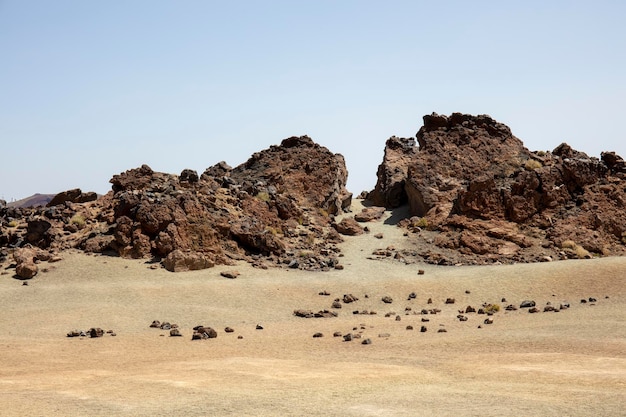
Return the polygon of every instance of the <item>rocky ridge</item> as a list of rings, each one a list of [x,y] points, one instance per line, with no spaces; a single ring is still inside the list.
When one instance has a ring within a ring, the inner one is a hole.
[[[604,152],[601,159],[593,158],[563,143],[551,152],[530,152],[508,127],[485,115],[474,116],[458,113],[447,116],[433,114],[424,116],[424,124],[413,139],[390,138],[387,142],[384,159],[378,170],[378,181],[374,190],[366,196],[375,204],[393,209],[406,202],[410,206],[411,218],[401,221],[400,225],[412,231],[415,257],[437,264],[513,262],[528,262],[597,256],[624,255],[626,251],[626,208],[625,204],[626,168],[624,160],[613,152]]]
[[[333,215],[350,206],[351,195],[345,188],[347,173],[344,158],[313,142],[308,136],[287,138],[281,144],[255,154],[243,165],[233,168],[223,162],[209,168],[200,175],[188,168],[177,175],[155,172],[147,165],[116,175],[111,179],[112,191],[98,200],[75,201],[85,195],[79,190],[71,190],[55,197],[48,208],[17,209],[1,207],[2,227],[0,242],[6,258],[8,248],[31,246],[55,252],[70,248],[78,248],[90,253],[110,253],[129,258],[150,258],[162,261],[164,267],[173,272],[207,268],[219,264],[231,264],[235,260],[246,260],[260,267],[281,266],[311,270],[329,269],[338,264],[336,244],[342,239],[333,227]]]
[[[256,153],[235,169],[223,161],[200,173],[185,168],[179,175],[156,172],[146,165],[112,176],[112,190],[102,197],[76,189],[58,194],[46,207],[19,208],[0,203],[0,264],[13,255],[17,275],[26,280],[38,274],[37,263],[59,258],[57,253],[72,248],[130,258],[144,258],[173,272],[201,269],[242,260],[261,268],[280,267],[322,271],[344,266],[339,263],[341,235],[369,234],[368,222],[379,222],[384,212],[408,205],[410,214],[399,219],[400,209],[390,217],[406,230],[406,245],[380,250],[373,259],[393,259],[405,262],[425,262],[443,265],[530,262],[626,254],[626,162],[613,152],[605,152],[599,160],[562,144],[551,152],[530,152],[508,127],[485,115],[474,116],[458,113],[447,116],[433,114],[424,116],[424,124],[414,138],[391,137],[387,142],[375,189],[366,195],[366,210],[347,217],[352,197],[345,187],[348,175],[343,156],[334,154],[306,136],[286,138],[281,144]],[[373,237],[383,239],[382,232]]]

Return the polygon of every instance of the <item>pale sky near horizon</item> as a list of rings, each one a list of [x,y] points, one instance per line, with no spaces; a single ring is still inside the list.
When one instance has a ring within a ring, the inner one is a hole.
[[[626,136],[621,128],[626,102],[626,2],[620,1],[373,1],[132,1],[102,2],[75,0],[36,1],[0,0],[0,198],[10,201],[38,193],[54,193],[73,188],[104,193],[110,190],[111,176],[146,163],[157,171],[179,174],[186,167],[202,172],[222,159],[234,166],[287,137],[305,135],[345,157],[349,174],[348,189],[356,194],[374,187],[386,140],[391,136],[413,137],[422,125],[422,116],[433,112],[487,114],[508,125],[530,150],[551,150],[563,142],[598,158],[601,151],[615,151],[626,158]]]

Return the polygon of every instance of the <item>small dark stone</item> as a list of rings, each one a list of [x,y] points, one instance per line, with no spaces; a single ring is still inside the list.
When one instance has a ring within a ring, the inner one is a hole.
[[[323,337],[323,333],[319,332],[318,332],[314,334],[313,333],[313,338],[319,338]]]
[[[361,343],[361,344],[366,345],[372,344],[372,340],[369,338],[364,339]]]

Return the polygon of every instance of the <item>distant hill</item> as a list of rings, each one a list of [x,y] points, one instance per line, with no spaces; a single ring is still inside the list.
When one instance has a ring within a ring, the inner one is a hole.
[[[8,207],[15,207],[20,208],[33,207],[44,206],[51,201],[56,194],[44,194],[36,193],[36,194],[7,204]]]

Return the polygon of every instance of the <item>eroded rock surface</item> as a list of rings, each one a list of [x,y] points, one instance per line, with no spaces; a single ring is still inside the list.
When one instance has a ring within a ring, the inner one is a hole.
[[[415,137],[418,146],[412,146],[412,139],[389,138],[383,162],[379,168],[376,188],[367,196],[374,203],[395,209],[403,200],[409,204],[412,217],[400,223],[417,233],[420,250],[416,257],[438,264],[511,262],[530,262],[548,259],[561,259],[624,254],[626,241],[625,166],[623,159],[613,152],[604,152],[601,160],[575,150],[563,143],[550,152],[530,152],[507,126],[485,115],[475,116],[457,113],[447,116],[433,114],[424,116],[424,124]]]

